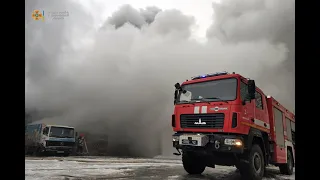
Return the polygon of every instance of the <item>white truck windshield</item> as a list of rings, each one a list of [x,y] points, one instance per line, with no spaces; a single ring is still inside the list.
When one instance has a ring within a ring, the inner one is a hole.
[[[73,138],[74,136],[74,129],[72,128],[61,127],[57,127],[51,126],[50,131],[50,135],[49,135],[50,137],[65,138]]]

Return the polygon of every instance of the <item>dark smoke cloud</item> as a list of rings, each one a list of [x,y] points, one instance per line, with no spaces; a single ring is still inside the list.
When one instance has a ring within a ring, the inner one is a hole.
[[[92,17],[83,10],[82,6],[73,1],[41,1],[27,0],[26,14],[26,109],[35,109],[44,117],[43,122],[71,125],[82,131],[99,134],[108,134],[110,142],[109,146],[111,155],[153,156],[158,154],[160,150],[160,139],[166,136],[167,146],[163,144],[161,148],[166,150],[171,148],[171,136],[170,118],[173,111],[173,84],[184,80],[194,75],[225,70],[234,71],[257,80],[259,86],[289,105],[293,104],[294,92],[291,84],[294,61],[290,60],[293,40],[289,41],[281,35],[286,28],[277,26],[287,26],[294,17],[293,11],[286,11],[287,4],[267,0],[258,2],[254,1],[223,1],[220,5],[214,4],[214,24],[208,31],[208,42],[204,44],[196,42],[190,38],[192,28],[195,24],[194,18],[183,14],[177,10],[168,10],[162,11],[155,7],[136,10],[128,5],[123,6],[108,19],[102,29],[94,29]],[[57,11],[69,11],[70,16],[63,20],[36,22],[31,19],[31,12],[33,8]],[[270,23],[273,27],[265,26],[264,33],[254,30],[254,25],[260,23],[259,18]],[[283,23],[272,24],[272,11],[281,14],[282,11],[292,15],[276,18]],[[254,12],[254,17],[238,18],[250,12]],[[128,148],[124,152],[119,148]],[[232,30],[237,27],[241,30]],[[293,66],[287,66],[286,62]]]

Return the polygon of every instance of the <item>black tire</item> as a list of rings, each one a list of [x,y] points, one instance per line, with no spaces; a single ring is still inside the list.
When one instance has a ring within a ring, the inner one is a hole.
[[[36,156],[39,157],[37,156],[41,157],[45,155],[46,153],[46,152],[44,147],[40,145],[40,146],[35,147],[34,151],[33,152],[33,156]]]
[[[27,156],[32,156],[33,154],[33,150],[32,147],[30,151],[30,148],[27,148],[25,152]]]
[[[69,153],[64,153],[63,156],[65,157],[67,157],[71,154]]]
[[[279,167],[281,175],[282,174],[288,175],[292,175],[293,173],[293,158],[292,154],[290,150],[288,150],[287,153],[287,163],[285,164],[281,164]]]
[[[32,155],[38,157],[38,156],[42,156],[44,154],[41,152],[41,148],[37,148],[34,150]]]
[[[187,172],[192,175],[200,174],[203,173],[206,167],[205,163],[198,157],[194,155],[187,153],[183,153],[182,158],[183,166],[186,172]]]
[[[255,144],[254,144],[251,149],[248,159],[249,163],[242,163],[239,167],[240,173],[244,180],[262,180],[265,170],[265,162],[263,153],[259,145]]]

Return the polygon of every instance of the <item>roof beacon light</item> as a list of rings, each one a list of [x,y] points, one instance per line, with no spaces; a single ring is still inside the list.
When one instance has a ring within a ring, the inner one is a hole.
[[[223,72],[219,72],[207,74],[203,75],[195,76],[191,78],[192,80],[204,78],[209,77],[217,76],[229,74],[228,72],[224,71]]]

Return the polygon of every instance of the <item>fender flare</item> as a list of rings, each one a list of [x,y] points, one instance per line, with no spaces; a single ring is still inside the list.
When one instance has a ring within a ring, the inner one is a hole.
[[[266,144],[263,134],[260,130],[254,128],[250,128],[249,134],[248,137],[248,143],[247,145],[249,150],[251,150],[253,141],[255,137],[261,139],[263,147],[262,151],[264,152],[264,156],[266,164],[268,164],[268,155],[269,147],[266,146]]]
[[[249,150],[251,149],[253,140],[255,136],[256,137],[261,138],[261,139],[264,145],[264,141],[262,133],[260,130],[254,128],[250,128],[248,136],[248,141],[247,145]]]
[[[293,163],[295,167],[295,150],[293,143],[291,141],[285,140],[285,150],[286,154],[288,151],[288,147],[291,147],[292,151],[293,161],[294,163]],[[287,162],[287,157],[286,159],[286,164]]]

